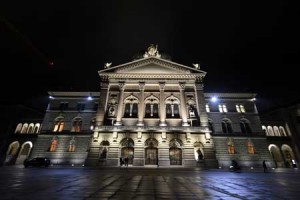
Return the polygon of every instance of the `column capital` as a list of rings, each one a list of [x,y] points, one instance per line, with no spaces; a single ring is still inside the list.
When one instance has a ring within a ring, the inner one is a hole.
[[[145,82],[139,82],[139,86],[140,90],[144,90],[145,86]]]
[[[159,82],[160,90],[164,90],[165,86],[165,82]]]
[[[204,86],[203,83],[196,83],[196,90],[203,90]]]
[[[186,83],[184,82],[179,82],[179,88],[180,90],[184,90],[186,85]]]
[[[118,83],[120,90],[124,90],[125,89],[124,85],[125,87],[125,82],[123,80],[121,83],[121,81]]]
[[[100,82],[100,85],[101,89],[108,89],[108,84],[109,86],[108,82]]]

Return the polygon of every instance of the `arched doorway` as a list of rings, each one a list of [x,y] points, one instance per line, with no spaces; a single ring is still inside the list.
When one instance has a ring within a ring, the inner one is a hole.
[[[281,155],[280,150],[276,145],[273,144],[269,146],[269,150],[270,152],[276,167],[284,167],[284,165],[283,160]]]
[[[127,156],[128,160],[128,164],[133,164],[134,152],[134,143],[132,139],[130,138],[125,138],[120,142],[121,146],[121,156],[122,158],[126,158]]]
[[[24,160],[29,157],[32,147],[33,147],[32,142],[28,141],[22,144],[24,145],[21,146],[21,150],[20,151],[17,159],[15,164],[23,164]]]
[[[170,165],[182,165],[182,150],[181,148],[182,144],[181,140],[175,138],[170,141],[169,147],[170,147],[169,151]]]
[[[288,168],[297,167],[296,164],[295,158],[292,150],[290,146],[285,144],[284,143],[281,148],[285,162],[284,164],[286,165],[284,166]]]
[[[5,164],[14,164],[16,160],[17,156],[17,155],[19,148],[20,145],[18,141],[15,141],[11,143],[8,148],[6,155]]]
[[[157,140],[153,138],[150,138],[145,141],[145,165],[157,165],[158,161],[158,150],[157,145],[158,147],[158,142]]]

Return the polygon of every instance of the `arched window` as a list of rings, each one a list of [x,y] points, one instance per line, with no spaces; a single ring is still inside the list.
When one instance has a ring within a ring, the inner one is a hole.
[[[212,133],[216,132],[214,130],[214,128],[213,121],[210,119],[208,119],[208,125],[209,129],[211,132]]]
[[[138,98],[132,95],[131,95],[124,100],[125,107],[124,114],[124,118],[137,118],[138,116],[138,105],[139,103]]]
[[[77,117],[73,119],[72,127],[71,132],[80,132],[81,130],[82,123],[82,119],[79,117]]]
[[[263,124],[262,129],[266,136],[268,135],[267,129],[266,126],[264,126]]]
[[[158,118],[158,114],[159,106],[158,108],[159,102],[158,98],[153,95],[150,96],[145,99],[145,118]]]
[[[267,127],[267,128],[269,135],[270,136],[274,136],[273,128],[270,126]]]
[[[249,134],[252,132],[249,124],[250,124],[248,120],[247,119],[243,119],[240,121],[240,125],[242,133]]]
[[[248,140],[247,143],[247,150],[248,154],[254,154],[255,152],[254,146],[251,140]]]
[[[76,148],[75,144],[76,140],[75,142],[75,137],[72,137],[72,138],[69,143],[68,152],[75,152],[75,146]]]
[[[55,119],[54,124],[53,132],[62,132],[62,131],[64,127],[64,118],[63,117],[59,117]]]
[[[226,119],[223,119],[222,122],[222,129],[223,133],[232,133],[232,131],[233,133],[232,128],[230,120]]]
[[[234,154],[235,152],[235,150],[232,138],[228,138],[227,141],[228,153],[230,154]]]
[[[16,128],[15,131],[15,133],[20,133],[22,128],[22,123],[19,123]]]
[[[27,128],[27,133],[30,133],[28,134],[33,133],[35,132],[33,132],[34,130],[34,124],[32,123],[30,123],[28,129]]]
[[[166,117],[169,118],[180,118],[179,111],[179,104],[180,102],[178,98],[172,95],[171,96],[167,98],[165,102],[166,106]]]
[[[27,131],[28,125],[29,124],[25,123],[22,128],[21,131],[21,133],[26,133]]]
[[[49,152],[55,152],[57,145],[57,141],[54,137],[51,142],[50,149],[49,147]]]
[[[280,126],[279,128],[280,132],[280,135],[283,136],[287,136],[286,132],[285,131],[284,127]]]
[[[39,133],[40,128],[40,124],[38,123],[36,124],[35,124],[34,128],[33,133],[37,133],[35,134]]]
[[[274,133],[275,136],[280,136],[280,134],[279,130],[277,126],[275,126],[273,127]]]

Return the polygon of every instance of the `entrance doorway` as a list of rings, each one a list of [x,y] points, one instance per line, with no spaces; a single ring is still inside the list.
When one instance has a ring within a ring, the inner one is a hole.
[[[121,156],[123,159],[128,158],[128,164],[133,164],[134,154],[134,143],[132,139],[130,138],[125,138],[120,142],[121,148]]]
[[[156,139],[152,138],[145,140],[145,165],[157,165],[158,163],[158,150],[157,145],[158,147],[158,141]]]
[[[182,144],[181,140],[177,139],[174,139],[170,141],[169,157],[170,159],[170,165],[182,165],[182,149],[180,148],[182,145]]]

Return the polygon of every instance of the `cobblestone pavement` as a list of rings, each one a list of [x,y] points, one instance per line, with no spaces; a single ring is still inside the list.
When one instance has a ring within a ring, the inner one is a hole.
[[[53,200],[58,199],[68,200],[73,199],[135,199],[147,200],[154,199],[206,199],[252,199],[262,200],[271,199],[299,199],[298,194],[300,186],[300,173],[275,173],[245,172],[237,173],[224,171],[220,171],[184,169],[170,169],[166,168],[162,169],[132,168],[127,169],[111,168],[52,168],[36,168],[10,167],[0,167],[0,199],[40,199],[38,200],[49,199]]]

